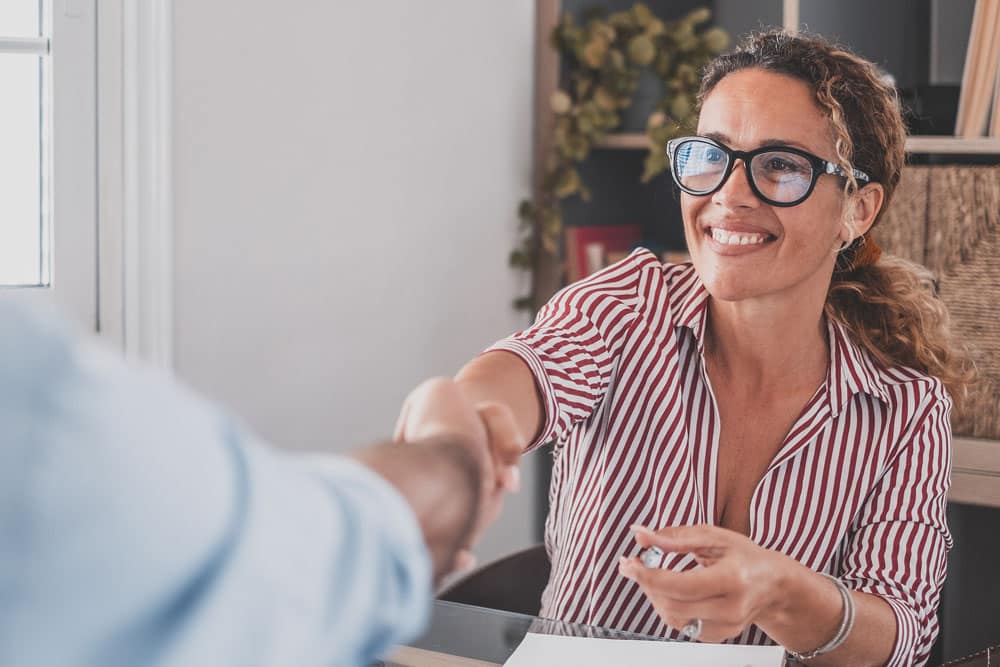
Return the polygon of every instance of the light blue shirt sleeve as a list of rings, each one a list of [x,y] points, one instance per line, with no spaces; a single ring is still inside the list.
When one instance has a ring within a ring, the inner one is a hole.
[[[420,631],[428,616],[432,566],[411,508],[389,483],[355,461],[331,456],[296,457],[260,445],[238,424],[207,403],[153,373],[130,370],[113,355],[67,335],[57,323],[0,300],[0,665],[101,665],[267,666],[362,665]]]

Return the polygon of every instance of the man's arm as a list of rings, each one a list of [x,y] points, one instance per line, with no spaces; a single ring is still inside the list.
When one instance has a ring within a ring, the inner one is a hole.
[[[395,487],[411,507],[419,524],[432,559],[434,578],[437,582],[455,569],[457,553],[469,543],[477,516],[482,484],[480,466],[468,449],[456,438],[438,437],[414,443],[384,443],[361,449],[354,453],[355,458],[379,474]]]
[[[295,456],[258,445],[247,432],[207,403],[163,379],[128,370],[116,358],[81,345],[46,321],[0,302],[0,545],[0,664],[25,665],[188,664],[295,665],[360,664],[419,631],[427,618],[433,571],[446,572],[476,517],[477,493],[486,464],[485,437],[431,429],[411,445],[378,445],[356,457]]]

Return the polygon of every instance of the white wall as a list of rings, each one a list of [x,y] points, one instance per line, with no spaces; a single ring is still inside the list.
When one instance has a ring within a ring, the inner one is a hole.
[[[319,2],[315,0],[175,0],[175,67],[176,367],[181,377],[243,416],[258,432],[282,447],[341,451],[390,434],[402,398],[413,385],[431,374],[450,374],[489,343],[528,323],[509,303],[527,288],[526,277],[508,268],[505,259],[516,238],[515,204],[530,190],[533,11],[532,0],[468,0]],[[484,543],[483,559],[532,542],[533,489],[529,473],[525,490]]]

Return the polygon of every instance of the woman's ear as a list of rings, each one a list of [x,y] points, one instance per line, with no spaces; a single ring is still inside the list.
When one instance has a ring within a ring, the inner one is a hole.
[[[873,224],[882,207],[885,197],[885,192],[881,183],[870,183],[852,195],[847,214],[847,220],[845,224],[849,226],[855,237],[867,233]]]

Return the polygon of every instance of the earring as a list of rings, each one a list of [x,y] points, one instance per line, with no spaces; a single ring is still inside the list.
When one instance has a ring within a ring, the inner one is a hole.
[[[842,242],[842,243],[838,251],[838,254],[849,248],[858,238],[854,224],[850,221],[843,222],[845,230],[848,232],[849,239]],[[862,234],[861,238],[863,244],[864,238]]]

